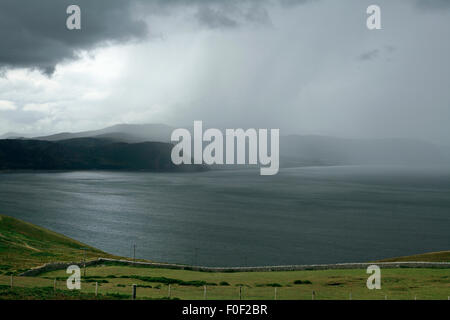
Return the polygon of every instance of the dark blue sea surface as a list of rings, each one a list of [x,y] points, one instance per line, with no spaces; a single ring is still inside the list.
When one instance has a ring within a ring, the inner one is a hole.
[[[450,249],[450,168],[431,168],[376,166],[343,166],[339,167],[317,167],[282,169],[276,176],[259,176],[259,170],[214,171],[198,173],[103,172],[96,171],[43,173],[0,173],[0,213],[22,219],[61,233],[110,253],[130,257],[135,243],[137,257],[158,261],[213,266],[239,266],[359,262],[412,254]]]

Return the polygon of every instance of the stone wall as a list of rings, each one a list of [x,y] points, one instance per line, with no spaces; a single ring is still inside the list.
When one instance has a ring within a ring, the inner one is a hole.
[[[64,263],[60,262],[52,263],[48,263],[42,266],[36,267],[22,273],[18,275],[21,276],[36,276],[40,274],[52,271],[59,270],[64,270],[68,268],[68,267],[72,265],[78,265],[81,269],[84,265],[89,266],[100,264],[102,262],[101,259],[97,259],[99,260],[94,260],[83,262],[74,262]]]
[[[365,269],[370,265],[376,265],[382,268],[450,268],[450,262],[390,262],[368,263],[351,263],[331,264],[309,265],[266,266],[252,267],[214,267],[192,266],[175,264],[171,264],[144,262],[135,262],[127,260],[121,260],[102,258],[85,262],[89,266],[113,263],[124,265],[132,265],[146,267],[197,271],[208,272],[245,272],[268,271],[286,271],[309,270],[347,269]],[[24,272],[19,276],[36,276],[40,274],[52,271],[65,269],[71,265],[77,265],[81,267],[85,266],[83,262],[72,262],[70,263],[50,263]]]

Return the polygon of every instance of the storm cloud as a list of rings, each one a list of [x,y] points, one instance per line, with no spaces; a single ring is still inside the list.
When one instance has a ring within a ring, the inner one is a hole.
[[[0,5],[0,37],[1,41],[0,60],[0,67],[19,67],[36,68],[48,74],[52,74],[58,63],[78,58],[80,51],[88,50],[107,45],[147,39],[151,33],[145,19],[154,16],[167,16],[178,10],[185,10],[198,20],[199,24],[209,28],[224,28],[235,27],[245,22],[266,23],[270,21],[265,6],[277,5],[278,1],[236,0],[227,1],[213,0],[209,1],[195,0],[131,0],[127,1],[119,0],[44,0],[36,1],[14,0],[1,0]],[[82,30],[70,31],[65,28],[67,16],[66,9],[71,3],[80,6],[81,10]],[[291,4],[300,4],[305,1],[292,0]]]
[[[108,42],[121,42],[144,37],[147,31],[145,23],[132,17],[132,5],[128,2],[119,0],[97,1],[81,0],[76,2],[82,9],[82,23],[83,29],[79,31],[70,31],[66,29],[66,8],[74,2],[64,0],[56,1],[49,0],[35,1],[12,0],[1,0],[0,5],[0,37],[1,41],[0,60],[0,65],[8,67],[23,67],[38,68],[52,74],[56,64],[62,61],[76,58],[79,50],[88,50]]]
[[[450,12],[446,1],[404,0],[395,1],[379,0],[383,29],[369,31],[366,26],[367,8],[374,1],[366,0],[279,0],[227,0],[149,0],[39,1],[5,0],[0,3],[1,70],[0,83],[0,133],[10,131],[40,135],[65,131],[91,130],[119,123],[162,123],[179,127],[191,126],[194,120],[203,120],[206,126],[221,128],[279,128],[282,134],[317,134],[344,137],[372,138],[401,137],[450,144],[450,62]],[[68,31],[65,27],[67,5],[77,3],[82,8],[82,31]]]

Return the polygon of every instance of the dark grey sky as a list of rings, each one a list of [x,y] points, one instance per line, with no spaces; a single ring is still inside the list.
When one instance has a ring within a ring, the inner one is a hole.
[[[450,144],[450,41],[450,0],[408,0],[388,1],[342,0],[223,1],[185,0],[125,1],[119,0],[43,1],[1,0],[0,5],[0,65],[2,72],[0,79],[0,132],[48,133],[92,129],[118,123],[165,123],[176,126],[191,125],[193,120],[203,120],[208,126],[281,128],[281,133],[322,134],[346,137],[409,137]],[[82,31],[69,31],[65,29],[66,7],[74,2],[82,8]],[[382,11],[382,30],[369,31],[366,27],[366,7],[371,4],[379,4]]]

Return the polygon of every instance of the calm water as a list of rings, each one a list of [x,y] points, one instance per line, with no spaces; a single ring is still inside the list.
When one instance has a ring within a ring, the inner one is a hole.
[[[46,227],[111,253],[126,256],[132,255],[132,244],[137,243],[137,257],[161,261],[214,266],[249,265],[303,264],[365,261],[382,258],[424,252],[450,249],[450,170],[389,167],[320,167],[285,169],[275,176],[263,177],[253,170],[212,172],[189,174],[135,173],[123,172],[0,173],[0,212]]]

